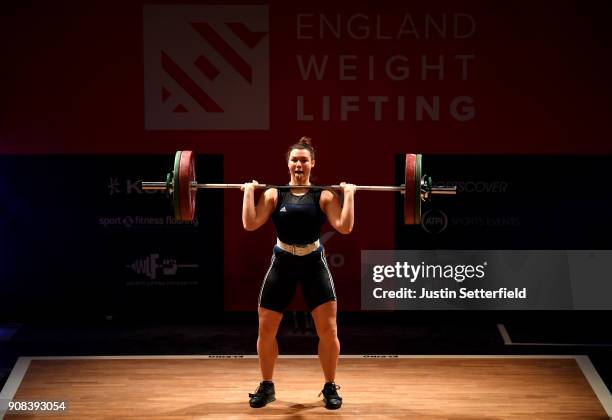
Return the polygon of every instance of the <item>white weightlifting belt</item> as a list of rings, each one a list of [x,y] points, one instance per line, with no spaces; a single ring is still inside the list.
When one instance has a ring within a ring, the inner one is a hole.
[[[282,242],[281,240],[277,238],[277,246],[283,250],[297,256],[304,256],[309,254],[316,250],[320,247],[320,241],[318,240],[312,243],[304,245],[293,245]]]

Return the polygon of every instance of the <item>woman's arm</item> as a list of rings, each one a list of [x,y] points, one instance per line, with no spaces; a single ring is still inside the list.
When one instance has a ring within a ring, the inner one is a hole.
[[[340,185],[343,187],[344,202],[341,204],[337,195],[328,190],[322,191],[320,201],[321,199],[321,208],[326,213],[328,221],[334,229],[343,234],[347,234],[352,231],[354,223],[354,203],[355,185],[342,182]]]
[[[268,220],[276,205],[277,195],[277,189],[268,189],[261,195],[257,205],[254,204],[254,192],[257,181],[246,183],[242,189],[244,191],[242,211],[242,219],[244,230],[251,231],[258,229]]]

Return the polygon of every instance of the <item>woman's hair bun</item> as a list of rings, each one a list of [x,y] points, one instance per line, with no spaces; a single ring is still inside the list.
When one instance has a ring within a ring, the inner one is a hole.
[[[304,149],[309,151],[311,156],[311,159],[315,160],[315,151],[311,143],[311,138],[306,136],[302,136],[298,141],[298,142],[289,147],[289,148],[286,154],[286,160],[288,160],[290,155],[291,151],[295,149]]]
[[[311,146],[311,138],[306,136],[302,136],[299,140],[298,144],[301,144]]]

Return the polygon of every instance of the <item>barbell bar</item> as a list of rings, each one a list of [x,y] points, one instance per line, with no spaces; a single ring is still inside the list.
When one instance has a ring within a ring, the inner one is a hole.
[[[343,188],[339,185],[310,185],[306,186],[285,185],[263,184],[258,184],[253,186],[256,189],[267,189],[271,188],[284,189],[292,189],[301,188],[317,190],[331,189],[334,190],[340,190]],[[202,184],[195,182],[191,184],[191,188],[195,190],[200,189],[241,189],[246,184],[210,183],[206,183]],[[364,186],[360,185],[355,188],[359,190],[376,191],[391,191],[404,192],[404,186]],[[168,188],[166,182],[143,182],[142,184],[144,190],[167,190]]]
[[[177,151],[175,155],[174,169],[166,175],[166,182],[142,182],[142,190],[159,190],[168,191],[171,196],[176,220],[191,221],[195,215],[196,193],[199,189],[241,189],[245,183],[198,183],[196,179],[195,162],[195,154],[191,151]],[[434,187],[430,176],[422,175],[422,154],[406,154],[405,175],[405,183],[399,186],[356,185],[356,190],[365,191],[399,192],[404,195],[404,223],[408,225],[421,224],[421,203],[431,200],[432,195],[456,195],[456,187]],[[312,185],[297,187],[319,190],[327,189],[332,190],[342,190],[341,185]],[[276,188],[281,189],[293,189],[297,186],[285,185],[259,184],[254,187],[260,189]]]
[[[317,190],[342,190],[342,186],[338,184],[330,185],[314,185],[304,186],[286,185],[264,184],[258,184],[253,187],[256,189],[267,189],[271,188],[282,189],[292,189],[301,188]],[[243,188],[245,184],[225,183],[201,183],[193,182],[190,187],[195,190],[202,189],[239,189]],[[355,186],[357,190],[372,191],[395,192],[399,192],[403,193],[405,189],[404,184],[397,186],[381,186],[359,185]],[[166,182],[142,182],[143,190],[168,190]],[[455,195],[455,187],[431,187],[431,194],[438,194]]]

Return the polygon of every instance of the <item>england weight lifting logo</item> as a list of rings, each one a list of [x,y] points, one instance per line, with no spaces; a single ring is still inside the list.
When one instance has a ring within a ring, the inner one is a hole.
[[[264,5],[215,6],[211,5],[145,5],[143,9],[145,97],[145,129],[174,130],[245,130],[269,128],[269,60],[268,7]]]

